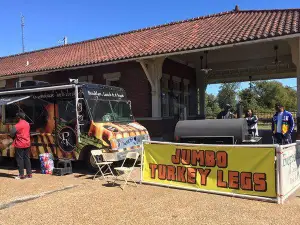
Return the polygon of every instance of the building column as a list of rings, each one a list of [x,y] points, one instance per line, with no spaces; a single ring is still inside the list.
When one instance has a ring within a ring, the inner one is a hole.
[[[294,64],[296,64],[297,72],[297,140],[300,140],[300,38],[298,38],[297,42],[298,46],[297,51],[297,57],[295,57],[297,62]]]
[[[297,69],[296,71],[297,79],[297,140],[300,140],[300,38],[295,38],[289,42],[291,50],[292,60],[295,65]]]
[[[161,118],[161,87],[160,83],[162,76],[162,68],[165,57],[154,58],[156,59],[143,60],[139,61],[144,71],[151,86],[152,100],[152,117],[157,118]]]
[[[205,97],[207,85],[207,74],[198,67],[196,67],[196,74],[197,92],[197,112],[198,116],[202,119],[205,119],[205,115],[206,111],[205,106]]]

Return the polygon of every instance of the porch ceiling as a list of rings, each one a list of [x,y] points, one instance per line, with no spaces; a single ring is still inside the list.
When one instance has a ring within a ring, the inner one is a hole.
[[[248,81],[250,75],[253,80],[257,80],[276,79],[296,77],[296,67],[292,61],[291,47],[290,43],[291,39],[285,39],[287,40],[273,41],[240,46],[236,46],[208,51],[208,68],[213,69],[208,73],[207,82],[210,84],[216,83]],[[195,53],[172,56],[170,58],[195,68],[200,69],[201,67],[201,63],[200,56],[203,56],[202,68],[206,68],[206,57],[203,51]],[[279,61],[277,65],[274,63],[275,59],[274,45],[278,45],[278,59]]]

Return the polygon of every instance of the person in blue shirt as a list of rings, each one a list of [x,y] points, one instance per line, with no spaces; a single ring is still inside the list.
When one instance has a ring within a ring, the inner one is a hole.
[[[273,134],[274,142],[281,145],[282,144],[288,144],[292,143],[292,140],[291,135],[294,129],[294,120],[292,114],[284,109],[284,106],[280,103],[276,103],[275,106],[276,113],[273,117],[272,122],[272,130]]]

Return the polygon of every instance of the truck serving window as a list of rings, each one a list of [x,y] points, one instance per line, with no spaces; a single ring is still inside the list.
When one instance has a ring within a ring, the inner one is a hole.
[[[17,121],[16,114],[21,111],[22,112],[24,112],[26,116],[26,121],[31,124],[33,123],[35,108],[34,100],[30,99],[26,99],[22,101],[20,101],[20,102],[8,105],[5,106],[5,119],[4,123],[7,124],[12,124],[17,123]]]
[[[19,111],[19,107],[15,104],[10,104],[12,105],[6,105],[4,109],[5,111],[5,119],[4,123],[7,124],[15,124],[17,121],[16,115]]]

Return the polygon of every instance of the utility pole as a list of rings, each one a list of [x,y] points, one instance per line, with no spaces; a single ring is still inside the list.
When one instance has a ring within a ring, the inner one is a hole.
[[[24,21],[24,17],[21,13],[21,25],[22,39],[22,51],[24,54],[25,50],[24,35],[24,28],[25,24]]]

